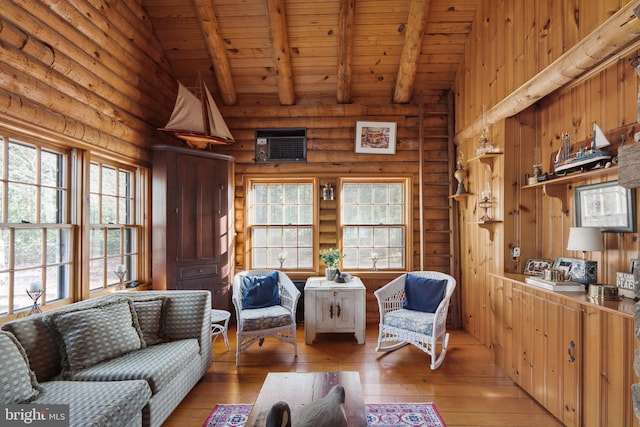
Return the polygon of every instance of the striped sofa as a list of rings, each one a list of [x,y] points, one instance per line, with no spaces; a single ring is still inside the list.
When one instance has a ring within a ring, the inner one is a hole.
[[[115,293],[76,303],[40,314],[18,319],[1,326],[0,337],[0,359],[0,376],[10,379],[0,384],[0,394],[3,404],[26,403],[49,405],[69,404],[70,426],[160,426],[188,393],[204,375],[212,363],[210,318],[211,300],[210,291],[156,291]]]

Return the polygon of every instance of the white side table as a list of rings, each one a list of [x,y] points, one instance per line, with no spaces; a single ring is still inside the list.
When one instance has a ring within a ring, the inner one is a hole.
[[[211,333],[214,338],[213,343],[217,337],[217,336],[222,334],[224,339],[227,350],[230,350],[227,333],[230,316],[230,312],[223,310],[215,309],[211,309]]]
[[[353,332],[359,345],[365,343],[366,312],[365,307],[365,300],[366,288],[359,277],[353,277],[348,283],[338,283],[334,281],[328,281],[323,277],[309,277],[304,288],[305,308],[305,338],[306,344],[312,344],[317,333],[328,333]]]

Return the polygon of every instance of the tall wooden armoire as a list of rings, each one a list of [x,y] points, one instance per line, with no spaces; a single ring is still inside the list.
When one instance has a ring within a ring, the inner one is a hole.
[[[231,305],[230,287],[233,276],[234,251],[233,196],[233,157],[197,150],[168,146],[155,146],[153,157],[152,192],[152,273],[154,290],[175,289],[206,289],[212,291],[212,307],[229,310]]]

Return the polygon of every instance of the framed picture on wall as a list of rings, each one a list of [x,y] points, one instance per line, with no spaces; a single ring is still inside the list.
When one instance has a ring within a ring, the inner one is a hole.
[[[635,191],[618,185],[616,180],[607,182],[576,187],[574,193],[575,199],[576,227],[598,227],[604,232],[634,233],[636,230]]]
[[[357,121],[356,126],[355,153],[383,154],[395,154],[396,140],[396,122],[373,122]]]

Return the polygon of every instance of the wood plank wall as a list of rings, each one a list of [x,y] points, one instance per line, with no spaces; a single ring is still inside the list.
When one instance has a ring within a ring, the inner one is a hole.
[[[222,112],[236,140],[234,144],[223,147],[216,147],[216,151],[235,157],[236,271],[244,269],[246,252],[245,215],[246,210],[244,180],[246,175],[272,177],[284,174],[320,178],[321,185],[327,182],[336,184],[338,177],[410,175],[413,181],[413,241],[411,262],[414,269],[420,269],[420,204],[419,191],[420,147],[424,150],[424,205],[425,251],[423,257],[425,268],[446,272],[451,272],[451,230],[449,221],[451,180],[448,149],[450,138],[449,130],[451,113],[445,96],[440,103],[430,103],[423,106],[423,140],[420,144],[419,105],[329,105],[249,108],[237,107],[222,107]],[[255,163],[255,130],[259,128],[289,128],[300,127],[307,129],[307,163]],[[397,122],[397,142],[395,155],[355,154],[355,127],[358,120]],[[338,202],[322,201],[320,207],[320,248],[339,247]],[[363,272],[360,276],[367,287],[367,322],[377,322],[379,317],[373,291],[398,275],[382,272]],[[291,275],[299,280],[305,278]]]
[[[490,299],[492,282],[488,272],[522,272],[526,258],[543,258],[554,259],[559,256],[575,257],[580,255],[565,249],[569,226],[574,226],[573,193],[574,184],[567,184],[564,190],[569,209],[563,209],[557,199],[544,196],[541,190],[520,190],[526,174],[531,174],[535,156],[543,163],[543,171],[550,172],[551,158],[560,146],[559,134],[568,130],[580,144],[592,135],[592,122],[597,122],[614,143],[619,142],[620,134],[629,131],[637,121],[638,80],[634,69],[629,66],[629,58],[639,52],[632,51],[605,67],[542,100],[517,116],[488,125],[490,142],[505,153],[494,162],[492,173],[480,162],[469,162],[468,188],[474,195],[486,190],[486,182],[490,182],[494,205],[494,216],[503,222],[484,229],[472,223],[478,219],[477,195],[460,202],[461,264],[463,326],[486,345],[491,345],[491,307]],[[628,2],[621,0],[598,1],[578,0],[555,2],[536,0],[528,2],[484,0],[472,29],[466,51],[465,62],[459,69],[455,85],[455,120],[457,132],[482,116],[483,108],[489,109],[555,60]],[[609,233],[605,235],[606,252],[591,253],[590,258],[599,262],[599,282],[614,284],[616,271],[628,271],[630,259],[638,257],[638,233],[621,234]],[[458,146],[467,161],[475,155],[480,134],[473,138],[461,142]],[[522,247],[522,255],[518,263],[511,261],[509,249],[516,245]],[[615,179],[616,174],[607,174],[575,184],[579,185]]]

